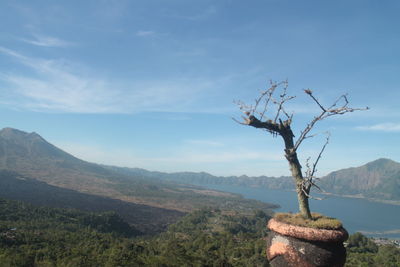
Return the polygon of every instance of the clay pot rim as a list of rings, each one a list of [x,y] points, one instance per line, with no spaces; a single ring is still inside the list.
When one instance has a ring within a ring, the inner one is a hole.
[[[282,222],[273,218],[268,221],[267,228],[282,235],[296,238],[303,239],[310,241],[333,242],[342,242],[348,239],[348,232],[342,227],[338,229],[334,230],[328,229],[320,229],[308,227],[294,225]]]

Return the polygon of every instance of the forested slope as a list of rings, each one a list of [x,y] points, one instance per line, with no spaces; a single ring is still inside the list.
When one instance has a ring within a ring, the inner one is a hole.
[[[264,242],[262,238],[265,234],[265,224],[268,217],[264,212],[260,211],[250,215],[243,215],[233,212],[229,213],[218,210],[207,209],[194,212],[185,217],[178,223],[171,226],[167,232],[151,238],[131,238],[138,233],[114,213],[90,213],[73,210],[36,207],[25,203],[0,199],[0,266],[267,266],[264,251]]]
[[[162,234],[147,238],[137,237],[137,232],[114,213],[93,213],[74,210],[38,207],[22,202],[0,199],[0,266],[14,267],[27,266],[69,266],[106,267],[123,266],[232,266],[249,266],[253,267],[269,266],[265,256],[265,243],[264,238],[267,233],[265,225],[270,216],[261,211],[255,212],[251,215],[245,215],[235,212],[229,212],[216,209],[204,209],[188,214]],[[348,258],[346,266],[396,267],[400,265],[400,249],[391,245],[377,246],[369,239],[359,233],[351,236],[348,243]]]

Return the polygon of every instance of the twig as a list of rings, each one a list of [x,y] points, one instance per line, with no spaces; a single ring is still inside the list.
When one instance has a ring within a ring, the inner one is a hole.
[[[346,95],[343,95],[338,98],[329,108],[325,108],[313,95],[311,90],[307,89],[306,88],[305,93],[308,95],[314,100],[321,109],[322,110],[320,114],[312,119],[307,125],[301,133],[295,144],[295,150],[299,149],[298,148],[304,140],[304,139],[308,138],[308,134],[314,127],[317,122],[322,120],[328,117],[336,115],[342,115],[346,113],[353,112],[359,110],[368,110],[369,108],[370,107],[362,108],[353,108],[347,107],[348,103],[349,103]],[[342,98],[345,101],[343,105],[334,109]]]
[[[316,168],[319,161],[325,149],[329,142],[330,137],[330,133],[328,131],[327,133],[326,142],[324,144],[315,162],[314,161],[312,172],[310,173],[310,177],[313,177],[317,169]]]
[[[323,198],[315,197],[311,195],[304,190],[304,187],[303,190],[302,190],[306,196],[308,198],[316,200],[323,200],[327,198]]]

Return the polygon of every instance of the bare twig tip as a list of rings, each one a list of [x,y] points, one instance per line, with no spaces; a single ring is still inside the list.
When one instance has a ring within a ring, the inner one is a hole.
[[[306,94],[311,95],[312,93],[313,92],[309,89],[304,89],[304,91]]]

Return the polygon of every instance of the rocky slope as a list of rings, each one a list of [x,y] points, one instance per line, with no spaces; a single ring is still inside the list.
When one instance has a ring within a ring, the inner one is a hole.
[[[111,198],[133,203],[186,212],[204,206],[216,206],[223,208],[240,207],[244,209],[260,208],[265,210],[274,206],[251,200],[246,200],[234,194],[213,191],[198,187],[179,184],[159,179],[150,179],[146,176],[139,173],[134,174],[118,172],[99,165],[81,160],[65,152],[51,144],[36,133],[29,133],[10,128],[6,128],[0,131],[0,170],[10,171],[27,178],[43,182],[49,185],[77,191],[83,193]]]
[[[322,179],[322,185],[326,191],[333,193],[344,195],[358,195],[366,197],[387,200],[400,200],[400,163],[393,161],[393,160],[381,158],[358,167],[344,169],[330,173]]]

